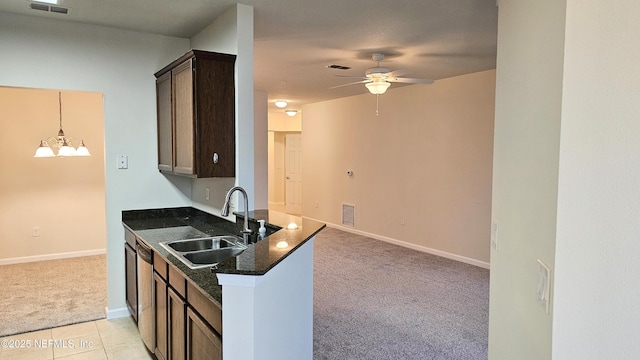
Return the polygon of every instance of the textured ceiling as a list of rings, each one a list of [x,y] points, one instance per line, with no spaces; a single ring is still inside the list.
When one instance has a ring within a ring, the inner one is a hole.
[[[409,77],[439,79],[496,68],[497,12],[495,0],[243,0],[242,4],[254,6],[254,73],[256,90],[268,92],[270,101],[280,98],[288,99],[293,107],[299,108],[301,104],[366,93],[364,85],[347,86],[334,89],[328,88],[352,81],[334,75],[362,76],[368,67],[376,66],[370,56],[377,51],[387,55],[381,65],[393,69],[403,69],[409,72]],[[0,11],[53,18],[165,35],[189,38],[238,1],[220,0],[65,0],[60,5],[72,9],[68,15],[50,14],[28,9],[27,0],[1,0]],[[327,69],[330,64],[349,66],[350,70]],[[402,85],[393,83],[392,88]]]

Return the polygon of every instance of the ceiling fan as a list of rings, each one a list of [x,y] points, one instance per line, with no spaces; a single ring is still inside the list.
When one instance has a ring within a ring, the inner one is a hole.
[[[334,86],[329,89],[358,84],[364,84],[370,92],[375,95],[384,94],[391,84],[393,82],[419,84],[432,84],[435,80],[425,79],[407,78],[403,76],[409,73],[405,70],[398,70],[392,71],[388,68],[380,66],[380,62],[384,59],[384,54],[378,53],[372,54],[372,59],[377,62],[376,67],[373,67],[366,70],[364,77],[352,76],[347,76],[335,75],[340,77],[355,78],[361,79],[360,81]]]

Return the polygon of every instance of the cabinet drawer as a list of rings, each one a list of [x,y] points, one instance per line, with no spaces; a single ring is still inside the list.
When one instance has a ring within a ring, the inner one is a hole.
[[[212,328],[222,336],[222,309],[198,290],[195,286],[188,282],[187,287],[187,303],[199,313],[205,321],[209,323]]]
[[[170,266],[169,269],[169,282],[170,286],[174,288],[178,294],[184,298],[186,298],[186,280],[174,267]]]
[[[168,266],[165,260],[156,252],[154,252],[153,267],[156,272],[161,276],[163,280],[167,281],[167,268]]]

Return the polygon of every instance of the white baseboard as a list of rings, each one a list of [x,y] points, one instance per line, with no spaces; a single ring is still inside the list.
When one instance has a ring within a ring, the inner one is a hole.
[[[106,312],[106,316],[107,320],[115,319],[130,316],[130,314],[128,308],[126,307],[114,309],[109,309],[107,306],[105,309]]]
[[[74,252],[62,253],[40,255],[23,257],[10,258],[4,259],[0,259],[0,265],[5,265],[12,264],[33,262],[47,260],[52,260],[70,258],[86,256],[99,255],[106,254],[106,249],[93,249],[95,250],[90,250]]]
[[[384,236],[357,230],[353,228],[335,224],[329,223],[319,220],[302,216],[305,218],[316,221],[326,223],[328,227],[333,228],[363,236],[383,241],[408,248],[419,251],[461,262],[487,269],[490,269],[490,263],[439,250],[411,243],[391,238]]]

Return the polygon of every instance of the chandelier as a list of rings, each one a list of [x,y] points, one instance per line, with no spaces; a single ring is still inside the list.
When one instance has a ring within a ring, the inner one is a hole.
[[[87,147],[85,146],[83,141],[72,137],[65,136],[62,125],[62,116],[61,93],[59,91],[59,131],[57,136],[53,136],[41,141],[39,146],[36,151],[34,157],[52,157],[59,156],[57,157],[80,156],[91,156]],[[54,153],[52,147],[57,148],[57,153]],[[77,147],[73,147],[73,142],[78,143]]]

